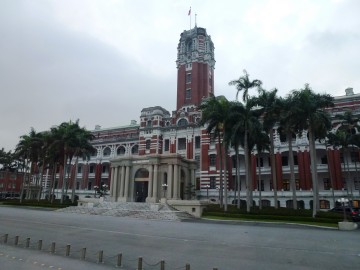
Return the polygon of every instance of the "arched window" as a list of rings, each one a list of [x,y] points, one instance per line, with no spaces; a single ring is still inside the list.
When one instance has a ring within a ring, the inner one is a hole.
[[[131,150],[131,153],[134,154],[138,154],[138,145],[134,145]]]
[[[178,126],[186,126],[188,123],[189,122],[185,119],[183,118],[178,121]]]
[[[106,147],[103,151],[103,156],[105,157],[106,156],[110,156],[111,152],[110,148],[108,147]]]
[[[118,156],[121,155],[125,155],[125,147],[124,146],[120,146],[117,150],[117,154]]]

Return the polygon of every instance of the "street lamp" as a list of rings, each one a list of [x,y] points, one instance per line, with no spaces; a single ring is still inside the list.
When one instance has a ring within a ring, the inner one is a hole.
[[[218,200],[220,204],[220,187],[217,186],[216,188],[218,192]]]
[[[163,185],[162,183],[163,193],[163,197],[166,198],[165,194],[168,186],[165,182]]]
[[[344,218],[344,222],[345,222],[349,221],[347,219],[345,208],[346,204],[350,201],[346,198],[340,198],[342,199],[338,199],[338,203],[339,202],[342,204],[343,208]]]
[[[209,198],[209,190],[210,186],[209,185],[205,185],[205,187],[207,191],[207,201]]]
[[[98,192],[99,188],[99,187],[95,185],[94,188],[94,193],[95,191],[94,196],[96,199],[96,193]]]

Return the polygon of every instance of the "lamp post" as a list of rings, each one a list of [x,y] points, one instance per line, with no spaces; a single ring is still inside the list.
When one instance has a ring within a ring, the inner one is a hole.
[[[209,190],[210,186],[209,185],[205,185],[205,187],[207,191],[207,201],[209,198]]]
[[[95,191],[94,196],[96,199],[96,193],[98,192],[99,188],[99,187],[95,185],[94,188],[94,193]]]
[[[166,198],[166,196],[165,196],[168,185],[165,183],[163,185],[162,183],[163,193],[163,197]]]
[[[220,204],[220,188],[217,186],[216,188],[218,192],[218,198]]]
[[[347,219],[345,208],[346,204],[350,201],[346,198],[342,198],[337,201],[340,202],[342,204],[343,208],[344,218],[344,222],[345,222],[349,221]]]

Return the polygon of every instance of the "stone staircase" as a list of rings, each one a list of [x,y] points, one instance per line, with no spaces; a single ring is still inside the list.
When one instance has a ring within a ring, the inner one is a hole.
[[[57,210],[59,212],[74,213],[78,214],[101,215],[105,216],[126,217],[136,218],[143,219],[164,220],[175,221],[180,221],[186,219],[191,219],[195,218],[186,212],[179,211],[167,204],[144,203],[126,202],[96,202],[91,205],[77,206],[73,206]]]

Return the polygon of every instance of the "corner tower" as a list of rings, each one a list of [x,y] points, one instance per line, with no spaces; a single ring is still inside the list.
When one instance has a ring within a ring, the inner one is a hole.
[[[186,30],[181,33],[179,43],[177,49],[178,50],[176,63],[178,71],[177,86],[177,111],[184,106],[189,105],[199,106],[202,99],[214,93],[214,69],[215,65],[214,52],[214,45],[210,37],[207,33],[205,28],[201,28],[195,26],[195,28],[186,31]]]

